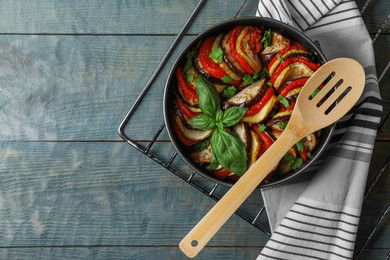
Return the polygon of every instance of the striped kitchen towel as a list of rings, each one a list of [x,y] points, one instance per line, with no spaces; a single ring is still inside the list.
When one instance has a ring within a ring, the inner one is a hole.
[[[262,194],[267,212],[272,233],[271,237],[257,259],[352,259],[354,246],[361,210],[367,175],[382,108],[376,74],[372,41],[368,33],[355,2],[350,0],[260,0],[256,15],[277,19],[296,27],[302,31],[314,41],[318,41],[324,54],[328,60],[339,57],[348,57],[356,59],[363,65],[366,75],[366,85],[363,95],[353,109],[336,124],[336,128],[330,143],[320,160],[310,168],[316,174],[308,174],[307,179],[262,189]]]

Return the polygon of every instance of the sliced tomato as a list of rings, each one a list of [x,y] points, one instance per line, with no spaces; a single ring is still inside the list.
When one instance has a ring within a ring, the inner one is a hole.
[[[269,149],[274,142],[272,138],[270,136],[266,131],[261,132],[258,130],[259,126],[258,124],[254,124],[253,126],[252,124],[252,129],[257,133],[261,142],[261,146],[258,155],[259,158],[265,151]]]
[[[307,150],[305,147],[304,150],[301,152],[300,153],[301,157],[303,160],[304,161],[308,160],[307,159]]]
[[[293,103],[288,106],[290,107],[285,108],[283,105],[282,108],[278,111],[281,112],[288,111],[292,111],[294,109],[295,105],[295,103]]]
[[[185,137],[183,133],[182,133],[176,123],[173,124],[173,129],[176,135],[181,143],[186,146],[191,146],[197,143],[199,141],[189,139]]]
[[[237,60],[246,73],[250,74],[254,74],[255,73],[251,66],[248,63],[239,53],[236,48],[236,44],[238,37],[240,33],[244,28],[244,26],[237,26],[231,31],[230,36],[229,43],[231,54],[235,60]]]
[[[184,73],[181,67],[178,67],[175,72],[175,75],[177,79],[178,83],[178,87],[179,91],[183,96],[186,100],[190,100],[194,102],[191,103],[197,103],[198,99],[196,91],[194,87],[186,81]]]
[[[212,50],[214,42],[216,38],[217,37],[213,36],[208,38],[203,42],[199,48],[198,57],[199,55],[199,60],[203,68],[207,73],[216,78],[220,79],[228,75],[214,60],[209,57],[210,54]]]
[[[285,96],[285,98],[288,93],[288,92],[292,90],[302,86],[306,83],[309,78],[307,77],[305,78],[303,78],[297,79],[293,81],[286,86],[280,91],[280,95]]]
[[[258,53],[262,50],[262,46],[260,42],[261,36],[261,31],[259,28],[251,26],[246,26],[240,33],[236,41],[236,47],[235,45],[237,51],[245,61],[249,64],[251,68],[255,73],[259,73],[262,68],[262,64],[259,57]]]
[[[222,179],[223,179],[230,175],[231,173],[230,171],[224,168],[220,168],[222,169],[218,169],[214,170],[214,174],[217,178]]]
[[[194,112],[189,109],[179,98],[176,98],[176,103],[179,109],[185,118],[187,120],[191,119],[196,116],[200,114],[202,113],[200,113]]]
[[[248,109],[245,115],[246,116],[252,116],[258,113],[272,97],[274,93],[274,89],[271,87],[270,86],[264,95],[260,100],[260,101],[255,104]]]
[[[321,65],[318,63],[311,62],[311,61],[306,58],[302,57],[292,57],[294,58],[289,58],[281,63],[275,70],[273,74],[270,79],[270,82],[274,84],[277,78],[284,69],[291,64],[299,62],[304,64],[314,71],[318,69]]]
[[[299,49],[307,52],[307,49],[299,43],[295,41],[291,41],[290,43],[292,47],[293,46]]]
[[[308,52],[304,50],[299,48],[296,46],[287,46],[276,54],[267,65],[267,69],[270,75],[272,75],[276,67],[281,62],[280,59],[286,59],[290,54],[295,53],[306,53]]]

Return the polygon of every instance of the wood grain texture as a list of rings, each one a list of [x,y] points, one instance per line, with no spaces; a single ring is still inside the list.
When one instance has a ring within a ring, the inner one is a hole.
[[[177,248],[173,247],[111,247],[73,248],[52,248],[20,248],[0,249],[0,256],[4,259],[19,259],[23,260],[28,259],[38,259],[47,260],[51,259],[66,260],[71,258],[75,260],[86,259],[92,259],[96,260],[103,259],[115,259],[119,260],[123,259],[140,260],[185,260],[189,259]],[[255,259],[258,255],[261,249],[256,247],[231,247],[227,248],[219,247],[209,247],[195,259],[203,260],[250,259]],[[388,252],[386,249],[376,249],[363,251],[360,259],[384,259]]]
[[[49,1],[45,0],[33,1],[1,0],[0,20],[0,259],[186,259],[176,245],[212,206],[216,203],[120,140],[116,129],[183,24],[198,1],[173,1],[169,0],[147,1]],[[218,22],[231,18],[241,1],[208,1],[194,23],[134,115],[134,121],[125,129],[145,147],[162,123],[161,98],[167,72],[175,57],[193,35]],[[390,187],[389,154],[390,123],[388,117],[390,106],[390,74],[386,73],[380,84],[384,107],[384,123],[379,133],[372,160],[368,181],[368,185],[375,181],[377,172],[384,171],[364,203],[357,242],[357,246],[362,245],[388,203]],[[267,236],[235,215],[197,259],[254,259],[268,240]],[[383,259],[389,251],[390,232],[389,215],[384,220],[359,259]],[[373,37],[388,14],[390,1],[368,1],[363,17]],[[390,34],[381,34],[374,43],[378,74],[385,68],[389,58]],[[164,130],[151,152],[167,162],[174,151]],[[253,214],[261,204],[260,193],[256,191],[244,208]],[[257,0],[248,0],[238,16],[253,16],[257,7]],[[189,170],[180,158],[176,158],[172,165],[184,172]],[[259,222],[267,223],[266,215],[262,213]],[[359,8],[364,6],[366,0],[357,0]],[[204,180],[196,175],[195,182],[204,184]],[[226,188],[219,187],[215,194],[222,194]],[[389,25],[383,27],[383,32],[389,32]]]
[[[115,130],[134,101],[173,40],[171,36],[160,37],[148,36],[110,36],[104,37],[82,36],[0,36],[0,47],[4,51],[0,53],[0,109],[0,140],[59,140],[121,140]],[[143,101],[132,119],[133,123],[128,125],[126,130],[131,138],[138,140],[151,139],[163,122],[162,105],[162,96],[167,74],[174,59],[191,37],[186,37],[171,58]],[[384,60],[387,56],[381,57],[381,53],[387,53],[387,47],[390,40],[390,35],[381,36],[374,44],[377,55],[378,72],[385,68]],[[390,82],[390,76],[388,72],[380,83],[384,105],[384,117],[390,112],[390,94],[387,86]],[[164,132],[159,139],[167,140],[169,136]],[[380,138],[388,140],[381,132]],[[143,111],[148,111],[146,117]],[[384,129],[385,134],[389,128]]]
[[[203,195],[157,165],[147,161],[145,157],[134,150],[129,150],[127,143],[23,142],[2,142],[0,146],[0,169],[2,180],[0,184],[0,242],[0,246],[23,246],[34,245],[39,246],[104,245],[176,245],[184,235],[213,205],[214,201]],[[233,217],[211,244],[221,246],[255,246],[263,243],[268,239],[265,235],[238,217]]]
[[[7,0],[2,2],[2,7],[0,11],[0,33],[7,34],[173,34],[177,33],[182,25],[198,2],[194,0],[190,1],[175,1],[171,0],[147,1],[138,0],[134,1],[122,1],[118,0],[106,1],[99,0],[91,1],[51,1],[45,0],[28,2]],[[207,1],[197,20],[190,29],[188,33],[197,33],[214,24],[232,18],[241,1],[228,2],[224,1]],[[379,1],[370,1],[362,15],[370,32],[375,33],[388,14],[389,2],[385,0]],[[258,0],[248,0],[238,16],[253,16],[257,8]],[[358,0],[358,4],[360,11],[368,0]],[[389,32],[389,28],[385,27],[385,32]]]

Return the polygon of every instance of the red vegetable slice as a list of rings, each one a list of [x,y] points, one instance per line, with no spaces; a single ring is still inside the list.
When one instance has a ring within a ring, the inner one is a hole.
[[[269,149],[269,148],[274,142],[272,138],[270,136],[266,131],[261,132],[258,130],[259,126],[258,124],[254,124],[253,126],[252,124],[252,129],[257,133],[262,144],[261,145],[260,150],[258,154],[258,157],[260,157],[265,151]]]
[[[237,60],[246,73],[250,74],[254,74],[255,73],[251,66],[250,66],[244,58],[240,55],[236,49],[236,44],[238,37],[240,33],[244,28],[244,26],[237,26],[231,31],[230,36],[229,43],[231,54],[235,60]]]
[[[224,168],[220,168],[222,169],[218,169],[214,170],[214,174],[217,178],[222,179],[223,179],[230,175],[231,173],[230,171]]]
[[[255,104],[249,108],[245,115],[246,116],[252,116],[258,113],[272,97],[274,93],[274,89],[271,87],[269,87],[267,91],[264,95],[260,100],[260,101]]]
[[[189,139],[184,136],[184,135],[179,128],[177,124],[174,123],[173,125],[173,129],[176,135],[181,143],[186,146],[191,146],[197,143],[199,141]]]
[[[262,68],[262,64],[258,55],[258,53],[262,50],[262,46],[260,42],[261,38],[261,29],[251,26],[246,26],[240,33],[236,41],[236,50],[241,56],[245,60],[255,73],[259,73]]]
[[[206,39],[200,46],[198,54],[199,60],[205,71],[206,72],[212,76],[216,78],[220,79],[228,75],[218,64],[214,62],[214,60],[209,57],[210,53],[211,53],[214,42],[216,38],[215,36]]]
[[[200,114],[202,113],[200,113],[194,112],[189,109],[179,98],[176,98],[176,103],[179,109],[185,118],[187,120],[191,119],[196,116]]]
[[[284,96],[285,96],[285,98],[289,91],[290,91],[304,85],[307,81],[310,78],[306,77],[308,78],[303,78],[297,79],[293,81],[286,86],[280,91],[280,95]]]
[[[190,101],[188,102],[192,104],[196,104],[198,103],[198,99],[197,94],[195,88],[192,87],[192,85],[188,84],[186,80],[183,72],[181,67],[178,67],[175,72],[175,75],[177,79],[178,83],[178,89],[180,93],[186,101]]]
[[[270,82],[274,83],[276,79],[283,70],[284,69],[288,66],[294,63],[299,62],[304,64],[313,70],[317,70],[320,66],[320,64],[312,62],[309,60],[305,58],[301,57],[293,57],[295,58],[290,58],[281,63],[277,68],[272,76],[270,80]]]
[[[308,54],[308,52],[296,47],[297,46],[288,46],[280,51],[272,58],[267,67],[269,74],[270,75],[272,76],[273,72],[282,61],[280,61],[289,58],[287,57],[294,53],[303,53]]]

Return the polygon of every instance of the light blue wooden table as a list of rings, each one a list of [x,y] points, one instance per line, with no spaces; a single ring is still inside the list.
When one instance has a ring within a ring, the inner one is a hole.
[[[186,259],[176,245],[214,204],[212,200],[131,147],[118,136],[117,128],[180,29],[196,5],[198,1],[122,1],[118,0],[64,1],[12,1],[0,1],[0,259]],[[390,202],[389,146],[390,142],[390,73],[386,73],[389,63],[390,26],[385,19],[389,19],[389,4],[386,0],[357,1],[367,25],[375,40],[374,45],[377,56],[378,75],[382,73],[380,85],[385,107],[382,124],[377,140],[368,185],[380,177],[365,200],[357,243],[358,248],[364,243],[381,216],[384,218],[363,251],[360,259],[384,259],[390,250],[390,214],[383,214]],[[145,101],[138,109],[130,126],[132,135],[138,142],[147,145],[162,122],[161,100],[166,73],[178,52],[193,36],[209,26],[232,17],[240,3],[216,0],[207,2],[146,96]],[[254,259],[268,240],[268,235],[234,215],[197,259]],[[174,152],[168,141],[167,135],[163,133],[154,147],[156,154],[166,159]],[[254,15],[257,5],[257,0],[248,0],[238,16]],[[262,202],[259,196],[252,199],[254,204]]]

